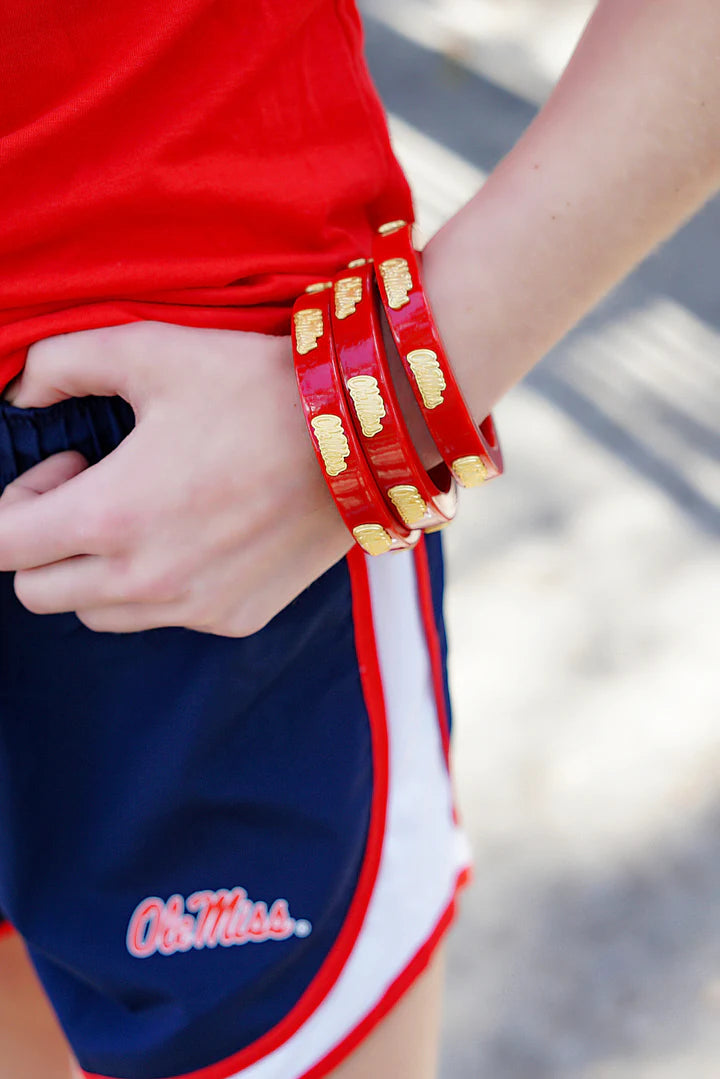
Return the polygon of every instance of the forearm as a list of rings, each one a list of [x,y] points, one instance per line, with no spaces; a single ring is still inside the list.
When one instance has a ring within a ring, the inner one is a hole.
[[[426,247],[424,259],[426,286],[445,345],[473,411],[480,419],[604,293],[706,201],[720,185],[720,3],[708,0],[601,0],[568,68],[545,107],[477,195],[442,228]]]

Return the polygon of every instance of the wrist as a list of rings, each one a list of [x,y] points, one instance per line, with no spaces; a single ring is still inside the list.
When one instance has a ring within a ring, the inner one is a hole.
[[[528,294],[524,293],[519,271],[502,243],[510,237],[503,237],[496,207],[476,204],[461,211],[430,240],[423,252],[423,274],[426,292],[440,336],[460,387],[476,422],[480,423],[509,389],[523,377],[552,344],[552,337],[527,308]]]

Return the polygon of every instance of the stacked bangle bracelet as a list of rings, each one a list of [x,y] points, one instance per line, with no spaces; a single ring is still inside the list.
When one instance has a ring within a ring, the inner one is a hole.
[[[357,258],[330,281],[313,284],[295,302],[292,317],[292,340],[296,376],[311,442],[333,498],[345,524],[359,546],[370,555],[413,547],[423,532],[443,527],[455,517],[457,485],[474,486],[502,473],[502,456],[491,415],[477,427],[454,377],[423,290],[420,260],[412,245],[410,226],[404,221],[392,221],[380,228],[373,245],[373,258]],[[423,465],[404,420],[385,351],[381,313],[383,309],[404,370],[443,462],[429,472]]]
[[[374,292],[376,286],[370,261],[360,265],[356,263],[336,276],[334,283],[332,327],[343,384],[350,401],[356,429],[375,478],[385,498],[407,527],[424,529],[444,526],[454,517],[457,499],[456,485],[448,468],[442,464],[436,472],[437,483],[425,469],[407,431],[390,375],[382,337],[382,328]]]
[[[397,520],[388,508],[379,490],[356,433],[340,379],[331,328],[330,307],[332,282],[315,286],[295,302],[292,331],[296,375],[303,409],[312,443],[332,495],[344,522],[358,544],[370,555],[413,546],[421,534]]]
[[[420,260],[412,244],[410,225],[403,221],[394,221],[382,226],[375,237],[373,251],[379,289],[390,328],[408,378],[431,435],[441,455],[459,482],[466,487],[475,486],[502,473],[502,456],[493,420],[490,415],[477,427],[459,388],[444,350],[422,286]]]

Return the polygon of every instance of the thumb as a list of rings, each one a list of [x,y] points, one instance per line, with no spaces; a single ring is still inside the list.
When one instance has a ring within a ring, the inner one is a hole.
[[[30,345],[24,370],[6,389],[4,398],[17,407],[44,407],[69,397],[121,395],[127,399],[128,363],[127,349],[123,347],[123,327],[105,327],[47,337]]]
[[[88,461],[77,451],[65,451],[52,456],[29,469],[6,487],[0,497],[0,505],[5,506],[29,500],[45,493],[61,485],[88,467]]]

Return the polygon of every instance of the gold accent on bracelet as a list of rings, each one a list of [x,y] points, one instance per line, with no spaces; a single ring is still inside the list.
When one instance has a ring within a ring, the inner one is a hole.
[[[354,268],[358,268],[367,264],[372,263],[372,258],[367,258],[363,257],[361,258],[353,259],[347,264],[347,268],[351,269]]]
[[[395,506],[406,525],[411,528],[421,520],[427,512],[427,506],[415,485],[397,485],[388,490],[388,495]]]
[[[301,355],[305,355],[316,348],[318,339],[323,335],[324,329],[322,311],[316,308],[307,308],[295,312],[293,317],[297,352]]]
[[[309,294],[315,294],[327,290],[328,288],[332,288],[333,282],[331,281],[327,281],[323,282],[317,282],[309,285],[305,288],[305,292]]]
[[[372,376],[360,375],[348,379],[347,386],[354,405],[356,413],[360,422],[363,435],[369,439],[382,431],[382,420],[386,415],[386,408],[376,379]]]
[[[340,321],[355,313],[357,305],[362,299],[362,278],[353,276],[339,279],[335,284],[335,314]]]
[[[334,477],[345,471],[348,467],[345,460],[350,454],[350,447],[339,416],[332,414],[321,414],[311,419],[311,424],[316,437],[327,474]]]
[[[393,541],[388,532],[379,524],[367,524],[353,527],[353,535],[355,539],[365,552],[371,555],[379,555],[391,550]]]
[[[485,464],[479,456],[475,455],[471,455],[456,459],[452,462],[451,469],[455,476],[464,487],[473,487],[481,485],[488,477],[488,470]]]
[[[405,258],[398,257],[383,261],[378,267],[383,280],[388,299],[388,304],[393,310],[397,310],[409,302],[408,292],[413,288],[413,282],[408,262]]]
[[[396,219],[381,225],[378,229],[378,233],[381,235],[389,235],[399,230],[407,225],[407,221],[400,219]]]
[[[407,354],[407,360],[415,378],[422,397],[424,406],[429,410],[436,408],[444,402],[443,392],[446,388],[446,381],[436,353],[430,349],[425,348],[413,350]]]

